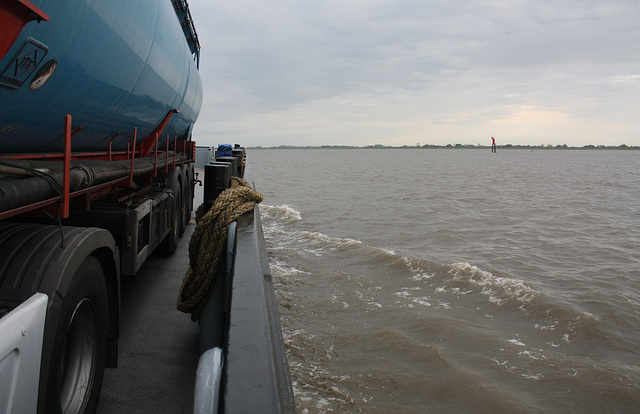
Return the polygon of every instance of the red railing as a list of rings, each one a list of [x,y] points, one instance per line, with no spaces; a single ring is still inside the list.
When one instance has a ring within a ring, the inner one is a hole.
[[[73,198],[84,195],[87,199],[86,208],[90,210],[90,200],[96,200],[114,186],[133,186],[133,174],[135,163],[135,159],[143,156],[143,148],[137,145],[137,128],[134,128],[133,137],[127,142],[127,151],[112,151],[112,142],[120,133],[115,134],[108,140],[108,150],[103,152],[72,153],[72,138],[82,130],[82,126],[78,127],[72,132],[72,115],[65,115],[63,147],[62,153],[32,154],[0,154],[0,158],[9,159],[21,159],[59,161],[63,163],[62,194],[58,196],[5,211],[0,213],[0,220],[19,215],[32,212],[37,215],[42,215],[35,212],[41,209],[47,209],[54,215],[64,218],[69,218],[71,203]],[[127,159],[131,160],[130,172],[128,176],[73,192],[70,189],[70,182],[71,160],[100,159],[111,161]],[[173,163],[169,162],[170,136],[167,134],[164,173],[177,165],[177,152],[182,154],[181,165],[195,161],[195,142],[178,141],[176,136],[173,140],[173,148],[174,156]],[[154,167],[153,178],[158,176],[158,145],[160,133],[157,128],[153,133],[153,140],[148,142],[148,137],[142,140],[152,146],[144,150],[148,155],[154,150]],[[191,155],[190,159],[185,160],[187,154]],[[60,211],[56,208],[56,203],[59,203]],[[134,147],[129,148],[132,142]]]

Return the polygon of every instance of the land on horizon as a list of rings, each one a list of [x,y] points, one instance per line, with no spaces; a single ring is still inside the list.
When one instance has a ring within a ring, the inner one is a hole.
[[[424,144],[424,145],[417,144],[413,146],[409,145],[395,146],[378,144],[362,146],[346,145],[300,145],[256,146],[248,146],[247,149],[394,149],[392,148],[406,149],[490,149],[492,145],[488,145],[476,144],[478,145],[456,143],[443,145]],[[569,150],[640,150],[640,146],[630,146],[623,144],[615,146],[597,145],[573,146],[569,146],[565,144],[559,145],[525,145],[506,144],[502,145],[496,145],[497,149],[527,149],[548,150],[552,149]]]

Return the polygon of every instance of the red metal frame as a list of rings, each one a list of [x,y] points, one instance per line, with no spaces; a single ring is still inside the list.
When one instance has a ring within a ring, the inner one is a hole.
[[[72,131],[72,119],[71,115],[66,115],[65,120],[62,153],[32,154],[0,154],[0,158],[9,159],[24,159],[58,161],[63,163],[62,195],[9,210],[0,213],[0,220],[28,213],[32,215],[43,215],[44,213],[38,211],[44,209],[54,216],[58,214],[58,209],[61,218],[69,218],[72,199],[82,196],[85,196],[85,209],[90,210],[90,201],[99,199],[112,190],[112,187],[131,187],[133,183],[133,173],[136,157],[143,157],[142,149],[137,141],[137,128],[134,128],[133,137],[128,141],[127,151],[121,151],[113,152],[111,146],[113,141],[120,133],[113,134],[108,143],[108,151],[104,152],[78,153],[73,153],[71,146],[72,138],[82,130],[81,126]],[[71,160],[90,159],[115,160],[131,159],[131,164],[129,176],[73,192],[70,191],[70,178]],[[167,134],[164,172],[168,172],[170,168],[174,168],[177,164],[177,154],[180,150],[182,154],[181,166],[195,160],[195,142],[178,141],[176,136],[173,141],[173,163],[169,163],[170,136]],[[149,153],[154,150],[155,164],[153,177],[157,177],[158,171],[159,132],[155,132],[152,146],[147,149]],[[186,154],[190,154],[190,159],[186,160]],[[125,200],[131,194],[123,196]],[[146,181],[151,182],[150,175]],[[133,141],[133,148],[131,148],[131,141]]]
[[[184,167],[185,159],[185,145],[181,145],[182,149],[182,158],[181,167]]]
[[[60,202],[60,197],[55,197],[45,200],[2,212],[0,212],[0,220],[48,207],[52,207],[51,214],[56,216],[57,212],[57,207],[54,206]],[[125,177],[101,184],[73,192],[69,194],[69,198],[73,198],[84,195],[89,195],[90,199],[96,199],[95,194],[114,186],[124,181],[126,182],[129,178]]]
[[[108,156],[108,160],[111,161],[112,159],[112,142],[120,133],[121,132],[117,132],[109,141],[108,146],[109,144]]]
[[[169,135],[167,135],[166,146],[166,151],[165,155],[166,155],[165,167],[165,171],[163,172],[167,173],[168,171],[168,167],[169,163],[168,159],[169,147]]]
[[[143,157],[149,156],[153,147],[152,146],[157,135],[161,134],[163,132],[170,120],[173,115],[179,112],[177,109],[171,109],[167,114],[163,120],[155,130],[148,136],[141,141],[139,146],[142,158]]]
[[[0,159],[12,159],[35,160],[61,161],[63,158],[63,153],[34,153],[30,154],[0,154]],[[72,160],[89,159],[96,159],[109,160],[109,155],[108,150],[104,152],[94,152],[72,153],[71,156]],[[111,153],[113,160],[129,159],[128,155],[126,151],[116,151]]]
[[[41,21],[43,20],[48,21],[50,17],[40,9],[27,0],[16,0],[10,1],[2,0],[0,3],[0,60],[3,59],[19,35],[25,25],[29,22],[34,20]]]

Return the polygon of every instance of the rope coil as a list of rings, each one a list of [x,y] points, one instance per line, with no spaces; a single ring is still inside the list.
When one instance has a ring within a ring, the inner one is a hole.
[[[177,302],[177,310],[187,313],[191,313],[191,319],[195,321],[199,319],[202,310],[207,303],[214,287],[218,268],[226,253],[226,247],[228,228],[239,216],[253,210],[254,206],[263,200],[263,196],[251,188],[243,178],[231,177],[231,186],[220,194],[208,212],[204,212],[204,203],[196,211],[196,226],[189,243],[189,254],[190,264],[182,283]]]

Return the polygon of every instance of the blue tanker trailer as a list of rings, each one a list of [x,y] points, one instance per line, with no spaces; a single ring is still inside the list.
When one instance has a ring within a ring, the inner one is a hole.
[[[91,413],[96,408],[105,367],[116,367],[119,333],[120,275],[134,275],[154,250],[172,254],[192,212],[195,143],[190,136],[202,104],[202,86],[198,69],[199,45],[186,0],[0,0],[0,413]]]
[[[110,145],[115,152],[125,150],[135,127],[140,138],[151,136],[166,119],[158,144],[163,149],[166,139],[190,140],[191,129],[199,114],[202,102],[202,86],[197,66],[199,51],[198,40],[185,7],[177,6],[177,12],[170,1],[145,0],[133,1],[124,0],[76,1],[42,0],[32,2],[2,0],[3,16],[18,16],[25,25],[14,40],[9,23],[0,25],[0,52],[4,51],[0,65],[0,153],[26,153],[61,152],[63,146],[62,123],[66,114],[71,114],[75,125],[82,126],[82,132],[72,142],[73,151],[107,151]],[[173,1],[178,5],[185,2]]]

